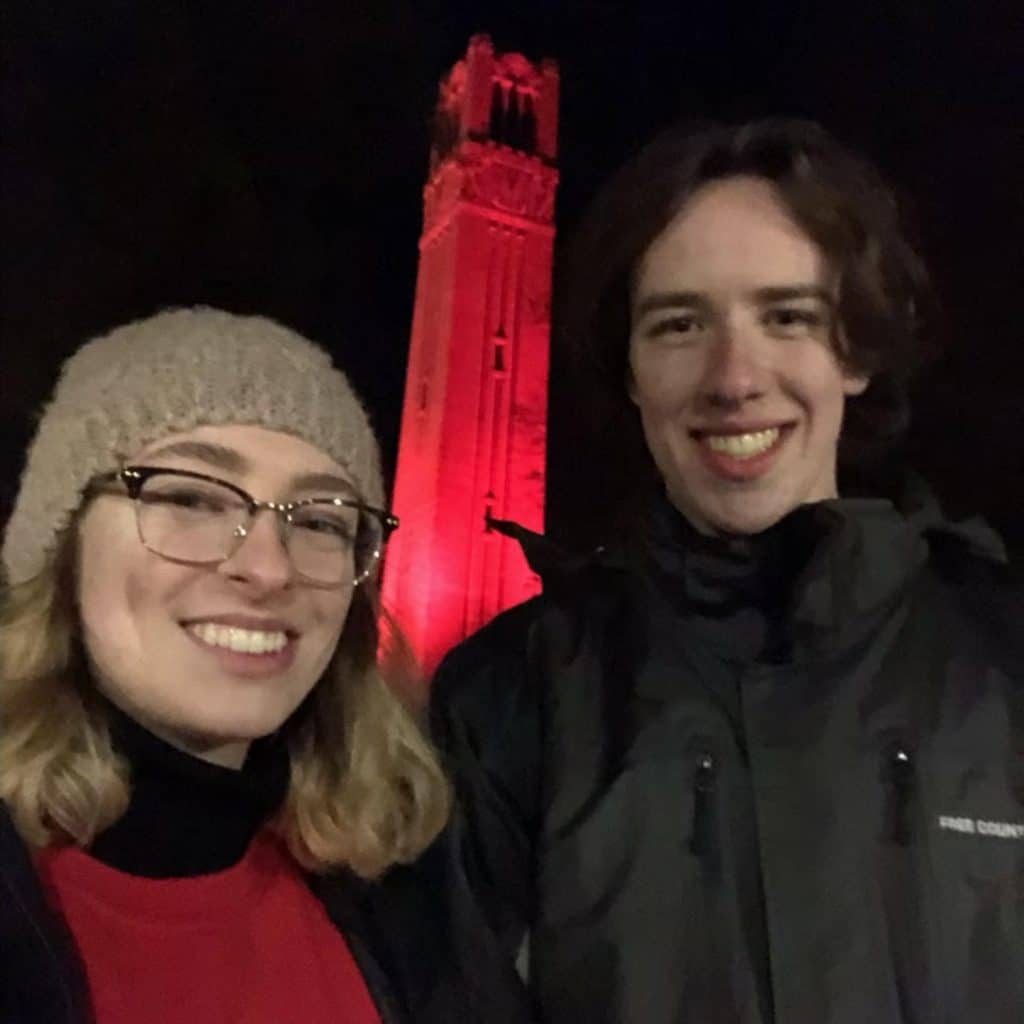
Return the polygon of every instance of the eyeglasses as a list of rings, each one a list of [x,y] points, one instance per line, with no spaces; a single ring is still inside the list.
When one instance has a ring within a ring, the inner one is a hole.
[[[256,500],[239,487],[217,478],[190,471],[140,466],[132,466],[96,479],[95,484],[121,482],[134,504],[139,538],[147,549],[168,560],[192,564],[216,564],[231,558],[248,535],[254,516],[263,509],[276,514],[281,538],[295,571],[307,581],[324,586],[357,586],[370,576],[387,540],[399,523],[395,516],[352,499],[336,497],[306,499],[283,503]]]

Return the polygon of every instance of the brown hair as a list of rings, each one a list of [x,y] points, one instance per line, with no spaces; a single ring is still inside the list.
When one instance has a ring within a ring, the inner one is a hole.
[[[635,488],[641,481],[636,467],[647,465],[649,482],[654,472],[626,386],[633,276],[646,250],[700,187],[713,180],[749,174],[772,182],[795,221],[821,249],[839,281],[838,322],[845,338],[841,358],[849,369],[872,377],[866,392],[848,401],[840,452],[840,463],[863,461],[885,450],[903,435],[909,422],[907,382],[929,352],[938,320],[924,265],[909,240],[893,193],[870,163],[845,148],[816,123],[790,119],[767,119],[743,125],[678,126],[663,132],[626,164],[602,188],[583,219],[568,253],[559,332],[573,370],[574,388],[585,396],[593,426],[607,445],[611,475],[629,475]],[[616,471],[615,454],[623,461]]]

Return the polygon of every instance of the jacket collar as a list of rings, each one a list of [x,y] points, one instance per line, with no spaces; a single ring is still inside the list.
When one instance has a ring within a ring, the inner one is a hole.
[[[566,553],[548,539],[510,522],[492,520],[492,526],[519,542],[531,567],[542,576],[548,593],[577,592],[589,572],[608,570],[649,575],[661,582],[660,590],[678,610],[691,610],[719,583],[718,597],[741,601],[779,608],[791,632],[795,657],[822,657],[856,643],[906,597],[907,591],[929,558],[955,556],[1005,563],[1006,551],[997,535],[978,519],[959,524],[947,521],[928,487],[912,473],[902,479],[897,500],[856,498],[829,500],[802,506],[764,533],[750,537],[702,538],[661,495],[653,503],[635,541],[598,549],[585,556]],[[716,572],[730,578],[712,579]]]

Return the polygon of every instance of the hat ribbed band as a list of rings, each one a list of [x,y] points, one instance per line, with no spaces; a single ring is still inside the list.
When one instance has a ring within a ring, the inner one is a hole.
[[[117,470],[138,451],[166,436],[206,425],[253,425],[291,434],[323,450],[343,468],[366,501],[378,506],[384,503],[378,446],[364,409],[344,374],[333,366],[327,353],[296,333],[266,318],[200,308],[174,310],[125,325],[85,345],[65,362],[53,397],[44,411],[29,450],[16,502],[3,539],[2,558],[8,581],[17,584],[38,574],[81,502],[84,488],[96,476]]]

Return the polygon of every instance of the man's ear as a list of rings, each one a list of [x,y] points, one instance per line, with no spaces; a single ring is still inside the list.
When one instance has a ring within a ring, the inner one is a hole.
[[[844,394],[848,397],[854,397],[863,394],[869,385],[871,378],[869,374],[858,372],[852,369],[847,361],[851,347],[845,331],[840,323],[833,339],[834,351],[842,369]]]
[[[843,376],[843,388],[844,394],[848,397],[853,397],[863,394],[869,385],[871,380],[870,375],[845,372]]]
[[[626,393],[632,402],[637,405],[639,404],[637,393],[635,377],[634,376],[631,365],[627,363],[625,378]]]

